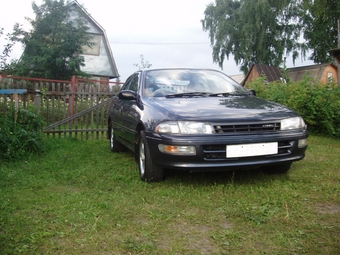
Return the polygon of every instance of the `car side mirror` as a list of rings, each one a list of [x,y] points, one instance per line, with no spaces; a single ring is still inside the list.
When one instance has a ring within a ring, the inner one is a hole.
[[[127,100],[136,100],[137,98],[136,93],[134,91],[128,90],[122,90],[124,91],[120,91],[118,95],[119,100],[120,99]]]
[[[254,90],[250,90],[252,89],[248,90],[249,94],[253,96],[256,96],[256,91]]]

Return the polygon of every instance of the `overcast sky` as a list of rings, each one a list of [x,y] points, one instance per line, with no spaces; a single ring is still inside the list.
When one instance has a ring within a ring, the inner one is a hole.
[[[212,50],[207,32],[203,32],[200,20],[204,18],[204,11],[209,3],[214,0],[173,0],[169,1],[159,0],[118,0],[114,1],[100,0],[78,0],[79,4],[83,6],[87,11],[104,29],[108,38],[118,71],[123,82],[132,73],[138,69],[134,64],[140,64],[140,55],[154,67],[193,67],[212,68],[220,70],[219,66],[212,61]],[[1,6],[0,27],[5,28],[5,34],[13,31],[14,24],[18,22],[26,27],[30,27],[24,17],[35,18],[32,8],[32,0],[3,0]],[[223,71],[228,75],[241,74],[232,56],[224,61]],[[22,50],[19,44],[11,54],[12,58],[19,58]],[[0,51],[2,52],[5,37],[3,34],[0,38]],[[313,64],[307,60],[302,63],[298,62],[297,65]],[[288,68],[293,66],[288,57]],[[34,1],[39,5],[44,1],[41,0]]]

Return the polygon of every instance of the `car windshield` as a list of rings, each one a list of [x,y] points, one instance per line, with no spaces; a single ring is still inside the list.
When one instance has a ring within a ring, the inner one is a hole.
[[[226,75],[221,72],[212,70],[181,69],[168,69],[166,70],[151,70],[146,72],[143,87],[143,95],[149,97],[196,96],[212,96],[247,95],[248,93],[244,88]]]

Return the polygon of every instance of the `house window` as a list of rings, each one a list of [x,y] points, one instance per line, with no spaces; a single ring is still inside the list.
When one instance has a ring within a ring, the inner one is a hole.
[[[333,81],[333,73],[332,72],[328,72],[327,77],[327,83],[332,83]]]
[[[92,46],[83,46],[83,54],[90,55],[97,55],[97,57],[100,53],[100,47],[101,39],[101,35],[97,35],[93,34],[92,33],[90,41],[92,44]]]

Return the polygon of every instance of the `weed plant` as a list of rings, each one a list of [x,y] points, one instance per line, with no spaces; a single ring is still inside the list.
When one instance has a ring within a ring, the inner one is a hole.
[[[33,153],[40,153],[44,152],[46,138],[43,133],[44,123],[40,117],[31,111],[24,109],[15,110],[13,106],[8,108],[2,107],[0,109],[0,160],[12,161],[29,157]]]

